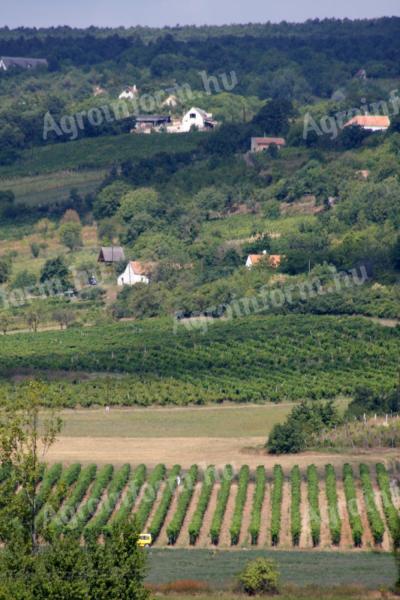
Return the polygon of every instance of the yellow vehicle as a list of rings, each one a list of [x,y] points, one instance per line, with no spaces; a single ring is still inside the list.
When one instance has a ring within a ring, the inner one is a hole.
[[[140,548],[148,548],[151,546],[152,542],[152,535],[147,533],[144,533],[140,534],[138,539],[137,544]]]

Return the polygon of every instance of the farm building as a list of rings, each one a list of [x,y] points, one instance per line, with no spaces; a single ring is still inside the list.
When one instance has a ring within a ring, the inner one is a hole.
[[[38,58],[9,57],[0,57],[0,70],[7,71],[11,68],[34,69],[40,67],[48,67],[48,63],[46,59]]]
[[[357,115],[348,121],[345,125],[345,127],[352,126],[359,126],[365,130],[374,132],[377,131],[386,131],[390,126],[390,120],[388,116],[361,115]]]
[[[124,261],[125,261],[125,256],[123,248],[117,246],[115,247],[102,247],[99,254],[98,261],[103,263],[110,264],[118,263]]]
[[[123,286],[127,285],[131,286],[139,283],[143,283],[148,284],[150,281],[150,276],[151,272],[154,267],[154,263],[144,263],[137,261],[130,261],[127,266],[125,270],[118,278],[118,286]]]
[[[207,112],[202,109],[195,107],[193,107],[183,116],[179,126],[179,132],[185,133],[190,131],[193,127],[201,131],[213,129],[218,123],[212,118],[212,114]]]
[[[281,255],[268,255],[265,250],[262,254],[252,254],[248,255],[246,262],[246,267],[251,268],[256,265],[263,261],[265,261],[269,266],[273,268],[277,268],[280,266],[282,258]]]
[[[276,146],[277,148],[281,148],[285,146],[286,142],[284,138],[276,137],[251,137],[251,152],[260,152],[267,149],[271,146]]]
[[[160,131],[164,127],[171,123],[171,117],[168,115],[138,115],[136,118],[136,122],[134,132],[145,133],[149,133],[152,131]]]

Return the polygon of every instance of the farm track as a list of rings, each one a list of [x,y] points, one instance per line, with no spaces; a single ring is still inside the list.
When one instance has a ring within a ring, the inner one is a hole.
[[[188,510],[183,523],[182,529],[180,533],[179,537],[175,546],[178,547],[184,548],[189,546],[189,536],[188,529],[197,506],[202,487],[202,482],[196,484],[192,499]]]
[[[204,517],[202,526],[199,538],[196,545],[198,547],[210,547],[210,538],[209,533],[212,521],[213,516],[216,508],[217,502],[217,498],[220,486],[219,483],[215,483],[211,496],[209,504]]]

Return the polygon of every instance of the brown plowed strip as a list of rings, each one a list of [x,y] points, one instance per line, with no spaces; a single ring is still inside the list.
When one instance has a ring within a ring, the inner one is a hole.
[[[217,498],[220,487],[220,483],[215,483],[213,489],[208,507],[204,517],[202,526],[199,537],[197,542],[196,547],[209,547],[211,544],[209,533],[214,513],[216,508],[217,502]]]
[[[319,503],[321,519],[321,536],[320,547],[322,548],[331,547],[331,539],[329,525],[328,503],[327,502],[325,480],[321,478],[319,482]]]
[[[281,509],[281,522],[280,537],[279,546],[281,549],[292,548],[291,531],[291,486],[289,481],[285,478],[283,485],[283,493]]]
[[[270,504],[271,498],[270,496],[271,492],[271,485],[268,479],[266,483],[264,501],[261,513],[260,533],[259,534],[258,546],[261,548],[266,546],[270,546],[270,530],[271,508]]]
[[[175,547],[189,547],[189,536],[188,529],[198,504],[198,502],[202,487],[202,482],[198,482],[195,487],[191,502],[188,510],[186,514],[180,534]]]
[[[356,492],[357,496],[357,503],[362,524],[364,530],[363,537],[363,546],[374,548],[375,546],[372,534],[370,529],[364,498],[362,489],[361,485],[361,481],[355,471],[354,475]]]
[[[251,547],[251,542],[250,535],[248,530],[250,525],[252,506],[253,502],[253,498],[255,487],[255,483],[251,482],[248,484],[247,497],[243,514],[242,525],[240,537],[239,541],[239,545],[247,547]]]
[[[338,509],[342,524],[340,548],[344,550],[347,550],[351,548],[354,548],[354,544],[349,521],[347,509],[343,483],[342,479],[340,474],[337,480]]]
[[[155,544],[157,546],[161,546],[163,547],[168,546],[168,542],[167,529],[168,525],[176,511],[178,500],[183,490],[182,484],[175,491],[163,525],[159,536]]]
[[[301,485],[301,507],[302,525],[299,548],[312,548],[313,546],[311,538],[309,513],[308,492],[307,481],[302,478]]]
[[[236,482],[232,482],[231,489],[223,521],[220,535],[219,546],[222,547],[231,547],[231,539],[229,530],[231,525],[234,510],[238,487]]]

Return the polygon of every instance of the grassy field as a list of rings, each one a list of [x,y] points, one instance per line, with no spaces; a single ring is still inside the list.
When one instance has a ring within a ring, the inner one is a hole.
[[[50,144],[24,151],[21,159],[11,166],[0,167],[0,179],[18,176],[36,175],[84,168],[91,169],[98,169],[111,167],[112,165],[125,160],[136,160],[150,157],[155,154],[162,152],[172,153],[189,151],[195,148],[199,140],[205,138],[203,133],[191,133],[189,134],[161,134],[143,135],[123,134],[116,136],[106,136],[91,138],[79,139],[65,143]]]
[[[360,585],[374,589],[384,586],[390,586],[394,583],[396,575],[394,560],[390,554],[360,553],[325,553],[312,551],[308,552],[294,551],[288,552],[265,550],[244,550],[232,552],[226,551],[152,549],[149,554],[149,563],[150,569],[148,581],[152,583],[164,583],[181,579],[192,579],[205,582],[214,588],[227,589],[231,587],[236,575],[247,561],[260,556],[272,558],[278,562],[284,584],[294,584],[299,586],[314,585],[326,586],[351,585]]]
[[[65,426],[62,433],[64,436],[79,437],[162,437],[171,437],[175,438],[184,437],[238,437],[242,438],[267,435],[275,423],[282,422],[290,411],[293,405],[288,404],[267,404],[262,406],[181,408],[164,408],[128,409],[114,408],[107,414],[104,409],[72,410],[63,411],[62,416]]]

